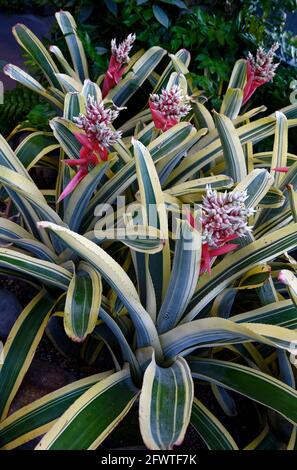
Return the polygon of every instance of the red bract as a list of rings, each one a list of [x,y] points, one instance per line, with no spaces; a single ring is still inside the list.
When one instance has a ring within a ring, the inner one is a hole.
[[[114,88],[120,81],[121,78],[125,71],[126,67],[121,63],[117,62],[117,61],[114,56],[111,56],[108,69],[104,79],[102,91],[102,95],[104,99],[107,94],[108,94],[110,90]]]
[[[149,104],[151,112],[155,127],[160,130],[165,131],[169,129],[178,123],[178,119],[174,118],[167,118],[159,111],[155,109],[154,105],[155,104],[150,101],[149,100]]]
[[[289,171],[289,167],[277,167],[275,168],[274,168],[271,170],[282,173],[287,173]]]
[[[273,63],[275,52],[279,46],[276,42],[267,53],[262,46],[258,48],[255,59],[250,52],[246,60],[247,74],[247,82],[244,89],[243,94],[243,105],[247,102],[254,93],[258,87],[272,80],[275,74],[275,71],[279,64],[277,63]]]
[[[108,69],[104,79],[102,93],[103,98],[108,94],[110,90],[114,88],[119,82],[126,69],[125,64],[129,63],[129,53],[132,48],[134,42],[136,38],[135,34],[129,34],[127,38],[121,43],[117,46],[115,38],[111,42],[111,50],[112,54],[110,60]]]
[[[113,120],[117,118],[119,111],[118,109],[105,109],[104,104],[95,102],[94,98],[89,96],[87,102],[86,113],[73,119],[82,130],[86,133],[74,133],[75,137],[81,144],[80,155],[80,159],[73,159],[65,160],[66,165],[80,167],[77,173],[64,190],[60,196],[58,201],[62,200],[74,190],[79,183],[88,173],[91,168],[103,161],[108,161],[108,147],[117,142],[121,135],[120,131],[114,131],[110,126]]]

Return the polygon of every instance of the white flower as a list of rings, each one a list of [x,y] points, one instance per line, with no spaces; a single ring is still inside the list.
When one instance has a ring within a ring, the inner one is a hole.
[[[235,191],[228,193],[219,193],[207,186],[206,194],[203,198],[202,209],[202,234],[203,242],[212,247],[218,247],[233,238],[245,236],[252,229],[248,225],[247,219],[255,210],[245,207],[245,201],[247,197],[246,191]]]
[[[130,33],[124,41],[122,41],[118,46],[116,43],[116,39],[112,39],[111,44],[111,51],[117,62],[122,63],[128,63],[130,59],[129,54],[133,46],[133,44],[136,38],[135,34]]]

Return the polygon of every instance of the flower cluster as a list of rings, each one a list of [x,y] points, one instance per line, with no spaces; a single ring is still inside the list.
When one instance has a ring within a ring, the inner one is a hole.
[[[244,89],[243,96],[243,104],[245,104],[250,98],[258,87],[272,80],[275,74],[275,72],[279,64],[273,62],[275,55],[275,53],[279,46],[279,44],[275,42],[267,53],[262,46],[257,49],[256,57],[249,53],[246,61],[247,69],[247,82]]]
[[[88,174],[90,166],[98,165],[102,161],[106,161],[108,157],[108,147],[117,142],[121,135],[121,131],[115,131],[110,127],[112,123],[118,116],[120,109],[106,109],[103,104],[95,102],[94,97],[89,96],[87,100],[86,112],[73,119],[78,127],[82,129],[85,133],[74,133],[75,137],[82,145],[79,159],[69,159],[64,162],[70,166],[76,166],[80,168],[74,177],[66,187],[60,196],[59,201],[63,200],[66,196],[70,194],[83,178]]]
[[[133,44],[136,38],[136,35],[130,33],[124,41],[117,46],[116,41],[116,39],[112,39],[111,43],[111,47],[112,55],[118,63],[128,63],[130,59],[129,54],[133,46]]]
[[[235,191],[228,193],[219,193],[208,186],[206,190],[206,194],[203,198],[202,208],[202,217],[201,221],[202,227],[202,256],[200,268],[201,273],[207,270],[210,274],[211,260],[215,257],[227,253],[236,249],[238,244],[227,243],[250,232],[252,228],[248,226],[248,217],[253,214],[254,210],[250,209],[245,206],[245,201],[247,197],[246,191]],[[198,229],[195,219],[189,213],[188,220],[192,227]]]
[[[203,242],[212,247],[218,247],[232,239],[246,235],[252,229],[248,225],[248,217],[254,212],[253,209],[246,208],[245,203],[247,196],[246,191],[235,191],[228,193],[220,193],[208,187],[202,203],[202,216]]]
[[[120,109],[118,108],[112,109],[110,108],[106,109],[103,103],[97,103],[92,96],[89,96],[87,102],[86,113],[80,115],[74,119],[78,127],[84,130],[89,140],[94,143],[98,142],[105,147],[115,143],[121,136],[121,131],[113,131],[110,126],[113,121],[118,117]]]
[[[185,116],[189,113],[191,109],[190,105],[186,103],[187,97],[183,96],[181,88],[177,85],[173,85],[169,91],[162,89],[161,94],[151,94],[150,97],[149,104],[151,111],[154,123],[156,128],[165,131],[167,130],[179,122],[180,119]]]
[[[104,79],[102,92],[103,98],[107,95],[109,91],[117,85],[125,71],[125,64],[130,61],[129,54],[133,46],[133,44],[136,38],[136,34],[129,34],[127,38],[117,46],[116,40],[112,38],[111,45],[111,56],[108,69]]]

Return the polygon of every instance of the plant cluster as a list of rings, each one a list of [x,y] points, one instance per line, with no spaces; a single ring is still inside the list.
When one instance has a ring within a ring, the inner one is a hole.
[[[56,18],[69,50],[71,61],[56,47],[47,50],[33,32],[20,23],[14,27],[14,36],[45,76],[42,83],[18,67],[8,63],[4,70],[10,77],[49,101],[56,108],[56,115],[50,122],[50,133],[31,128],[16,149],[0,136],[0,174],[1,196],[8,208],[0,220],[0,272],[22,278],[36,289],[36,295],[21,314],[4,346],[2,366],[0,372],[0,447],[9,450],[44,434],[36,449],[95,449],[134,406],[138,405],[141,436],[149,449],[171,449],[182,442],[190,423],[210,449],[238,449],[238,443],[200,396],[201,384],[209,384],[211,396],[228,416],[236,414],[238,393],[255,402],[258,413],[254,438],[245,448],[296,449],[297,401],[294,367],[297,341],[296,264],[293,253],[297,246],[297,156],[288,151],[289,129],[297,126],[297,103],[267,115],[265,106],[248,109],[242,106],[249,77],[249,58],[236,62],[219,112],[210,113],[204,105],[205,99],[194,86],[189,74],[190,54],[185,48],[169,55],[161,46],[138,50],[137,44],[119,79],[111,82],[103,99],[103,88],[109,70],[94,81],[90,81],[86,56],[73,16],[61,10]],[[80,380],[49,394],[9,415],[9,409],[46,329],[56,345],[62,335],[95,363],[105,344],[113,360],[113,368]],[[41,168],[55,173],[54,186],[47,190],[33,176],[33,170]],[[257,144],[271,136],[274,143],[268,152],[257,151]],[[145,107],[137,96],[145,97]],[[11,136],[23,131],[17,127]]]

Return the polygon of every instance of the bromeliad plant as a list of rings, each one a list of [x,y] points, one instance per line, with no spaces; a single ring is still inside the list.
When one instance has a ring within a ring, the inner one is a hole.
[[[247,76],[247,62],[241,59],[235,66],[220,112],[212,115],[203,104],[205,100],[187,79],[190,57],[185,49],[170,57],[161,75],[157,69],[167,52],[158,47],[136,53],[128,63],[119,82],[109,89],[103,101],[100,85],[106,80],[90,81],[84,53],[72,18],[68,12],[59,12],[57,19],[69,47],[72,66],[54,45],[51,50],[65,73],[60,73],[55,62],[31,31],[19,24],[14,28],[15,37],[40,67],[49,83],[48,88],[12,65],[6,66],[6,73],[43,96],[63,111],[50,122],[52,133],[31,131],[14,151],[4,139],[0,137],[0,178],[2,199],[11,201],[13,215],[19,214],[19,223],[6,217],[0,218],[0,271],[20,277],[35,286],[36,295],[17,320],[4,347],[4,361],[0,371],[0,447],[8,450],[45,433],[37,449],[95,449],[138,402],[140,430],[145,444],[149,449],[170,449],[181,443],[190,422],[210,449],[237,449],[238,445],[225,427],[199,398],[201,382],[210,384],[213,397],[228,415],[236,414],[236,399],[228,391],[234,391],[264,406],[259,407],[259,434],[246,448],[296,448],[297,396],[292,368],[287,352],[296,353],[297,310],[294,301],[287,299],[285,287],[277,278],[279,271],[296,271],[296,261],[288,253],[297,247],[296,188],[297,156],[288,153],[288,129],[297,125],[297,104],[291,105],[271,116],[256,118],[266,107],[241,111]],[[57,343],[61,316],[67,336],[83,351],[89,347],[93,356],[99,355],[103,344],[107,345],[114,362],[114,369],[93,375],[58,390],[9,415],[9,409],[45,330],[54,322],[56,330],[51,329],[51,338]],[[116,129],[118,108],[129,107],[133,96],[145,82],[152,90],[147,106]],[[45,190],[33,181],[29,170],[40,166],[55,169],[57,177],[55,190]],[[269,136],[275,136],[271,152],[260,153],[255,150],[256,143]],[[173,92],[178,99],[173,106],[168,101]],[[288,173],[282,174],[274,169],[288,166]],[[124,203],[117,204],[117,196],[125,196]],[[275,430],[282,428],[282,435],[275,438]]]

